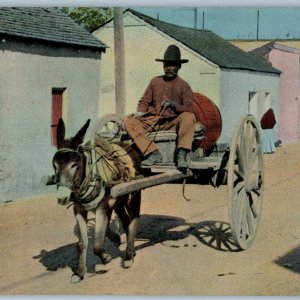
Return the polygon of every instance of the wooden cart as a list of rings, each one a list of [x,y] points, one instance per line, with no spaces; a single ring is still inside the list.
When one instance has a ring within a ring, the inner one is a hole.
[[[149,134],[156,143],[163,157],[163,163],[143,168],[145,177],[116,185],[111,190],[111,196],[115,198],[119,196],[145,188],[170,182],[185,178],[194,178],[203,184],[203,182],[217,186],[227,184],[227,196],[230,228],[233,238],[240,249],[244,250],[250,247],[256,236],[260,222],[263,200],[264,176],[263,162],[262,139],[260,126],[252,114],[241,117],[234,130],[230,146],[223,150],[218,149],[216,143],[221,133],[222,125],[221,116],[218,109],[211,100],[197,92],[194,104],[197,119],[206,129],[196,133],[189,159],[189,169],[185,174],[176,169],[174,158],[176,132],[165,131]],[[110,140],[124,140],[128,138],[122,127],[122,121],[116,115],[110,114],[102,117],[99,121],[95,129],[94,135],[99,135]]]

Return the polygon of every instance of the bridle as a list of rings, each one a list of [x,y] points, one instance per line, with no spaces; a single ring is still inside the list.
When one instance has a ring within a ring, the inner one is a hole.
[[[86,168],[85,177],[81,179],[80,186],[75,190],[77,191],[72,191],[73,195],[70,200],[71,205],[77,203],[81,204],[86,210],[90,210],[98,206],[98,205],[103,198],[105,194],[105,188],[104,183],[99,174],[96,164],[99,159],[96,159],[95,149],[94,146],[84,146],[80,148],[82,151],[75,150],[70,148],[61,148],[57,150],[56,154],[63,153],[75,153],[81,156],[85,155],[86,161],[84,168]],[[90,166],[90,168],[87,167]]]

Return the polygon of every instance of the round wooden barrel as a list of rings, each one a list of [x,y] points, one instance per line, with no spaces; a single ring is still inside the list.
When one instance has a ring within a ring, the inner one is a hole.
[[[206,129],[204,132],[205,139],[201,140],[194,140],[193,145],[194,148],[198,148],[200,147],[205,150],[209,150],[213,148],[217,141],[220,136],[222,128],[222,120],[220,112],[217,106],[207,97],[199,93],[194,93],[195,97],[194,98],[194,111],[197,121],[204,125]]]

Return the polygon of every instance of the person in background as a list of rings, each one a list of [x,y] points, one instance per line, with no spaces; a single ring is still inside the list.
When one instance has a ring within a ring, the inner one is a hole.
[[[261,119],[261,126],[263,130],[263,149],[264,153],[271,153],[275,152],[275,148],[274,131],[274,127],[276,123],[275,115],[273,110],[274,109],[270,108],[264,114]]]
[[[196,118],[194,114],[193,105],[194,95],[188,83],[187,83],[177,75],[182,64],[189,61],[186,59],[181,59],[180,49],[175,45],[170,45],[166,50],[163,59],[156,59],[156,61],[163,62],[164,75],[153,77],[137,105],[137,112],[129,116],[124,119],[124,125],[128,135],[132,138],[139,149],[143,157],[142,165],[149,166],[162,162],[162,156],[154,142],[147,137],[147,133],[154,131],[167,130],[176,130],[178,135],[177,142],[177,148],[178,152],[176,160],[177,168],[183,170],[187,168],[187,153],[191,150],[194,134],[196,122]]]

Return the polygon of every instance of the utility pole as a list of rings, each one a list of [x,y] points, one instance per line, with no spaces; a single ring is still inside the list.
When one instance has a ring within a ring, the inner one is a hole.
[[[201,15],[203,15],[202,22],[202,28],[204,31],[205,27],[205,13],[203,10],[203,14]]]
[[[257,14],[257,40],[259,40],[259,20],[260,14],[258,9]]]
[[[123,9],[118,7],[113,8],[114,22],[113,20],[114,28],[114,42],[115,64],[115,98],[116,112],[117,116],[122,117],[124,116],[125,112],[126,95],[125,90],[125,61],[124,38],[123,14]]]
[[[197,29],[198,25],[198,13],[197,8],[192,9],[194,10],[194,29]]]

